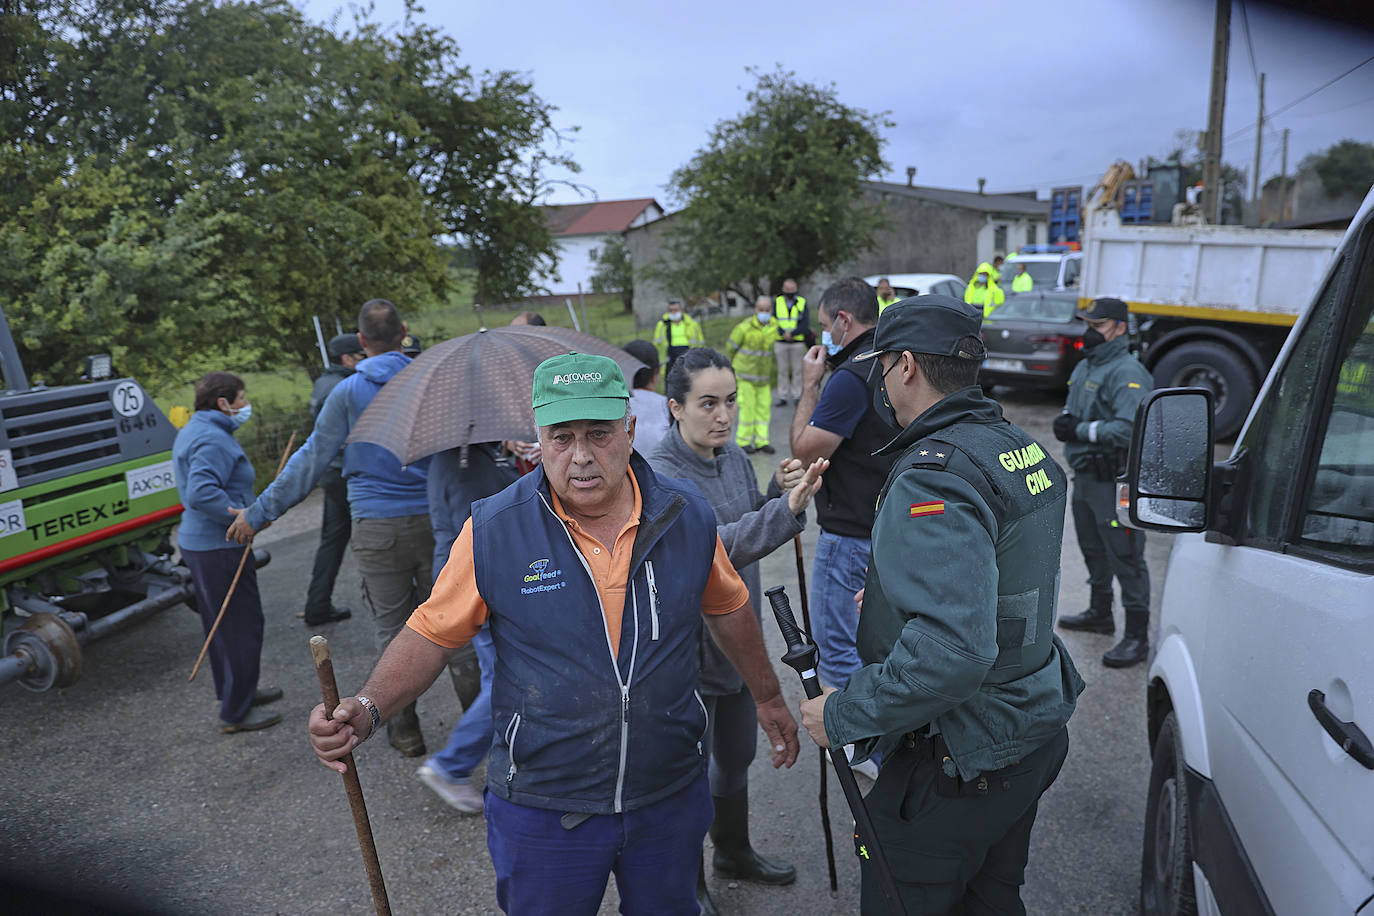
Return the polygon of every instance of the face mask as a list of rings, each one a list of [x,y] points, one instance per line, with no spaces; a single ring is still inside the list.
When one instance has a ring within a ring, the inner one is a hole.
[[[234,428],[240,427],[251,418],[252,407],[251,403],[237,410],[231,409],[228,416]]]
[[[683,313],[673,313],[669,312],[668,315],[669,320],[675,322],[680,322],[683,317]]]
[[[757,312],[756,317],[760,324],[768,324],[772,318],[771,312]]]
[[[893,405],[889,401],[885,386],[886,372],[880,376],[879,385],[874,389],[873,402],[874,410],[881,419],[891,426],[900,429],[901,425],[896,415]],[[881,363],[878,363],[877,368],[881,373]],[[889,371],[898,364],[894,362],[893,367],[889,367]]]
[[[1098,331],[1095,328],[1089,327],[1082,336],[1082,340],[1085,350],[1090,350],[1095,348],[1106,342],[1105,337]]]
[[[831,323],[831,327],[822,332],[821,341],[822,345],[826,347],[827,351],[830,356],[834,356],[838,354],[843,347],[844,336],[847,336],[847,330],[838,343],[833,340],[831,330],[838,321],[838,317]]]

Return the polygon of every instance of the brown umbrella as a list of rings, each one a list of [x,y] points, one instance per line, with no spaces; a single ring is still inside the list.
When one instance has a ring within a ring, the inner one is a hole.
[[[617,362],[629,383],[644,364],[622,350],[592,336],[565,328],[545,326],[507,326],[482,330],[429,347],[386,383],[357,421],[347,441],[376,443],[394,454],[405,465],[437,452],[470,444],[510,439],[533,440],[537,432],[531,404],[534,367],[550,357],[574,351],[610,357]]]

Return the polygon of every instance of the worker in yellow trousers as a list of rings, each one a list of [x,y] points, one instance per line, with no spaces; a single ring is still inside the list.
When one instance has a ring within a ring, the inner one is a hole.
[[[726,350],[735,372],[738,390],[739,418],[736,440],[738,445],[751,454],[756,451],[772,454],[776,451],[769,441],[769,426],[771,415],[771,388],[777,375],[777,367],[773,346],[780,338],[779,329],[773,315],[773,304],[766,295],[756,299],[755,314],[737,325],[731,333]]]

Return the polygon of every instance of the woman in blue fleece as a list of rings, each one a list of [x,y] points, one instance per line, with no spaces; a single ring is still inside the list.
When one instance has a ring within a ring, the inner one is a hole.
[[[195,383],[195,414],[177,434],[173,448],[174,471],[184,510],[178,533],[178,547],[191,574],[204,631],[210,632],[245,550],[225,537],[234,516],[229,510],[253,503],[254,470],[233,432],[252,415],[242,379],[228,372],[211,372]],[[257,688],[264,624],[253,556],[249,553],[231,600],[208,651],[219,707],[219,731],[229,733],[265,728],[280,722],[280,715],[255,708],[283,697],[280,688]]]

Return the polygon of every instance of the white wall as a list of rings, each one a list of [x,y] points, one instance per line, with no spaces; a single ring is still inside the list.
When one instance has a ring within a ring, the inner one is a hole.
[[[555,240],[559,253],[559,261],[556,278],[542,277],[539,281],[548,287],[552,294],[565,295],[577,294],[579,281],[584,292],[591,292],[591,277],[594,270],[592,253],[613,235],[593,235],[565,236]]]
[[[1001,218],[989,217],[987,222],[979,229],[976,242],[977,262],[968,266],[969,276],[978,263],[990,261],[996,253],[1008,254],[1027,244],[1047,244],[1048,225],[1045,219],[1015,218]],[[1002,225],[1007,226],[1007,239],[1005,248],[999,250],[994,246],[996,227]],[[1034,243],[1028,238],[1029,230],[1032,225],[1036,226]]]

